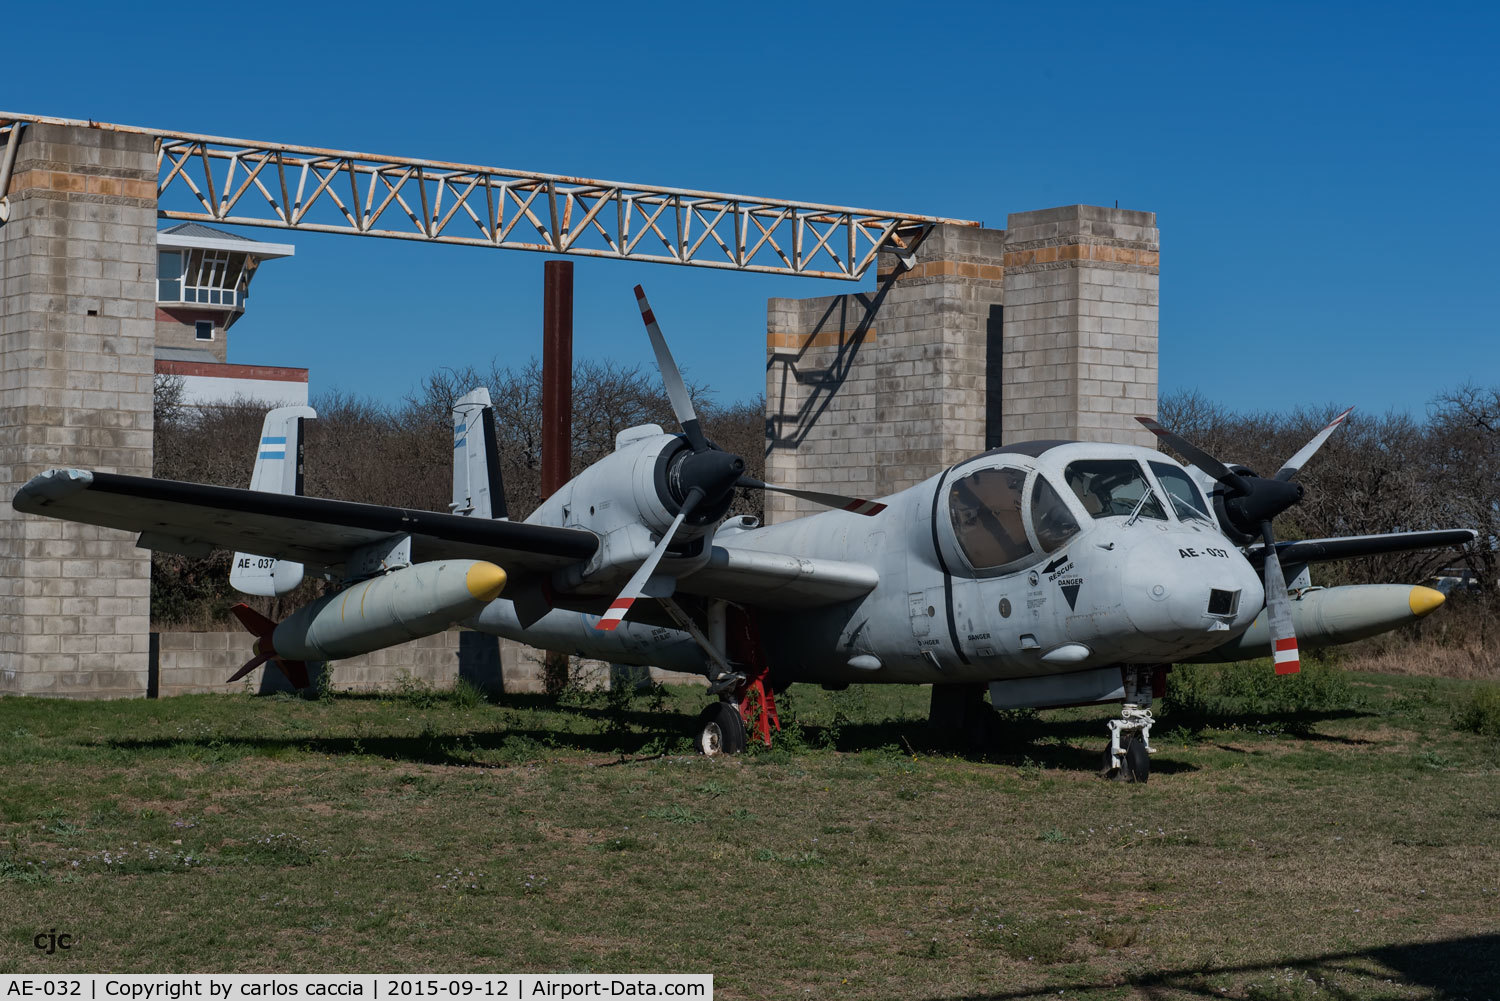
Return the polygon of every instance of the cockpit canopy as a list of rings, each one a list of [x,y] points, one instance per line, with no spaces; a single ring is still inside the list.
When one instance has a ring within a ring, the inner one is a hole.
[[[1081,523],[1115,517],[1214,524],[1207,501],[1187,472],[1171,462],[1133,457],[1083,458],[1057,464],[1060,470],[1036,468],[1029,463],[1006,464],[1004,456],[997,456],[998,463],[969,471],[953,480],[947,491],[950,521],[957,544],[968,565],[982,575],[1012,572],[1060,549],[1082,531]],[[1066,492],[1054,485],[1056,478],[1067,486]]]
[[[1045,477],[1027,469],[1003,466],[979,469],[955,481],[949,491],[949,513],[955,534],[966,559],[975,570],[1001,571],[1022,565],[1036,555],[1054,552],[1081,530],[1076,517]],[[1028,533],[1022,510],[1029,508],[1032,531]],[[1031,479],[1029,496],[1026,490],[1029,475]]]

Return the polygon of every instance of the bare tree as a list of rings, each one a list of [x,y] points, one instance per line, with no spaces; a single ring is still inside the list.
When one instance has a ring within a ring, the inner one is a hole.
[[[1464,557],[1486,594],[1495,600],[1500,580],[1497,565],[1500,561],[1500,387],[1482,389],[1470,383],[1440,395],[1430,407],[1431,441],[1428,456],[1436,487],[1432,500],[1437,517],[1479,531],[1478,539],[1464,549]]]
[[[1275,521],[1278,539],[1327,537],[1457,527],[1479,527],[1472,516],[1441,506],[1442,495],[1450,489],[1469,497],[1479,488],[1475,482],[1459,486],[1447,470],[1434,465],[1439,424],[1420,425],[1404,414],[1368,415],[1356,411],[1297,476],[1305,488],[1304,500]],[[1305,408],[1289,414],[1233,413],[1193,393],[1174,393],[1163,398],[1158,410],[1161,420],[1224,461],[1269,476],[1331,420],[1341,407]],[[1420,582],[1453,558],[1452,551],[1420,551],[1321,565],[1317,578],[1324,583]],[[1461,451],[1472,452],[1472,444],[1464,442]]]

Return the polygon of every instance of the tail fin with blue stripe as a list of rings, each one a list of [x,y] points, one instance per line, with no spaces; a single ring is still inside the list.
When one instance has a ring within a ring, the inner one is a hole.
[[[306,406],[292,406],[270,410],[264,419],[250,485],[250,489],[292,495],[303,495],[303,420],[316,418],[315,410]],[[246,594],[266,596],[285,594],[301,584],[304,571],[303,564],[236,552],[231,566],[230,583],[237,590]]]

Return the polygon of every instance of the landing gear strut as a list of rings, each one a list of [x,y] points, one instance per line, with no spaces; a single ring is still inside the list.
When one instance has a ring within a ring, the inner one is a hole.
[[[1165,682],[1165,670],[1151,665],[1125,665],[1122,669],[1124,676],[1125,700],[1120,719],[1109,720],[1110,741],[1104,750],[1101,776],[1115,780],[1146,783],[1150,773],[1150,754],[1155,753],[1148,740],[1154,721],[1150,708],[1153,696],[1153,684],[1160,688]]]
[[[744,752],[749,735],[770,747],[772,729],[780,730],[768,662],[759,641],[759,630],[749,616],[719,601],[708,606],[709,636],[694,634],[711,659],[709,692],[719,696],[720,701],[707,707],[700,715],[695,743],[699,751],[709,756]],[[674,607],[665,602],[671,612]]]

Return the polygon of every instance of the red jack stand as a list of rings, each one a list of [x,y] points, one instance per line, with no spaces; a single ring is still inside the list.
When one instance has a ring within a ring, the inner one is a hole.
[[[774,693],[766,683],[769,669],[762,665],[740,690],[739,708],[748,730],[753,729],[767,748],[771,745],[771,729],[773,725],[777,731],[781,729],[775,703]]]

